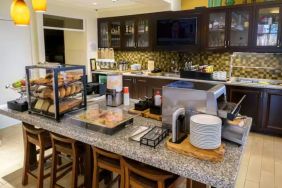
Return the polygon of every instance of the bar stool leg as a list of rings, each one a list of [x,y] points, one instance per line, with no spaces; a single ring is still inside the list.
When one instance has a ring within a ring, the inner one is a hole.
[[[122,166],[121,171],[122,175],[120,177],[120,181],[119,188],[124,188],[125,186],[125,181],[124,177],[125,171],[123,167]]]
[[[77,156],[76,154],[73,158],[72,167],[72,186],[70,187],[75,188],[77,187],[78,173],[78,163],[79,161]]]
[[[42,144],[39,155],[39,160],[38,175],[37,188],[43,188],[44,172],[44,153],[45,153],[43,148],[45,147]]]
[[[158,181],[158,188],[165,188],[165,183],[162,181]]]
[[[92,187],[94,188],[98,188],[99,186],[99,169],[98,165],[97,156],[96,152],[94,152],[94,164],[93,179],[93,183]]]
[[[125,168],[125,174],[124,172],[125,176],[125,188],[130,188],[130,179],[129,178],[130,176],[128,168]]]
[[[30,144],[25,141],[24,144],[24,165],[23,170],[22,185],[27,185],[28,183],[28,176],[27,172],[29,171],[30,167],[30,160],[29,162],[30,156]]]
[[[57,166],[57,162],[58,158],[57,151],[53,150],[52,159],[52,164],[51,177],[50,184],[50,188],[55,188],[56,186],[55,187],[56,182]]]

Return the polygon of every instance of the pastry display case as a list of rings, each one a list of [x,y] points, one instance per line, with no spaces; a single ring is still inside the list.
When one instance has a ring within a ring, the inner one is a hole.
[[[55,119],[55,120],[59,121],[62,116],[66,113],[74,111],[81,109],[86,109],[87,105],[86,96],[86,71],[85,66],[71,65],[47,64],[41,64],[43,65],[26,66],[27,90],[27,96],[28,100],[29,112],[32,113],[38,114]]]

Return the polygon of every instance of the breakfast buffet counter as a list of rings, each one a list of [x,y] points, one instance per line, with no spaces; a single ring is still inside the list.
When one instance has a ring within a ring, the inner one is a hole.
[[[228,142],[224,142],[226,151],[223,162],[215,163],[204,161],[173,152],[165,148],[165,141],[161,142],[155,149],[139,144],[139,142],[131,141],[129,138],[132,133],[140,126],[161,126],[161,122],[136,116],[132,125],[129,125],[120,131],[112,135],[108,135],[93,131],[76,125],[69,122],[68,118],[64,118],[59,122],[41,116],[30,114],[27,112],[19,112],[8,109],[6,105],[2,105],[0,108],[0,114],[8,116],[17,119],[21,121],[44,129],[82,142],[132,159],[182,176],[214,187],[234,187],[239,168],[244,147]],[[248,118],[246,122],[247,126],[251,126],[252,119]],[[106,105],[104,100],[93,102],[102,105]],[[123,110],[128,110],[129,107],[120,106]],[[88,105],[91,107],[92,103]]]

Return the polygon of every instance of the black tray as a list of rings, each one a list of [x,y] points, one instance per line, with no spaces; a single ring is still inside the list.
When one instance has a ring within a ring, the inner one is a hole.
[[[183,78],[199,79],[206,80],[213,80],[212,75],[213,75],[212,73],[208,73],[196,71],[187,71],[181,70],[180,73],[180,77]]]
[[[10,109],[17,111],[23,112],[28,110],[28,104],[27,102],[21,103],[19,103],[15,100],[11,100],[13,101],[8,101],[7,103],[7,107]]]

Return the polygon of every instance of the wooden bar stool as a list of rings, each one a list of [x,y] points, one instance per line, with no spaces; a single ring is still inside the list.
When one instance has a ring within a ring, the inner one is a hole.
[[[27,186],[28,182],[28,175],[30,175],[35,178],[37,179],[37,188],[42,188],[44,179],[50,176],[50,172],[44,175],[44,162],[50,158],[51,158],[51,155],[45,157],[45,151],[51,148],[51,140],[49,132],[42,129],[38,129],[31,125],[24,123],[23,124],[23,129],[24,151],[24,162],[23,171],[22,184]],[[38,163],[38,174],[36,175],[31,172],[31,157],[32,159],[31,147],[34,147],[36,151],[35,151],[33,159],[35,160],[34,162]],[[39,154],[39,159],[37,162],[36,155]],[[36,145],[40,149],[36,150]]]
[[[96,147],[92,147],[93,149],[94,166],[93,175],[93,183],[92,187],[95,188],[99,188],[99,183],[101,179],[103,179],[102,175],[105,173],[103,173],[104,171],[102,170],[106,170],[117,174],[119,175],[107,185],[107,187],[111,187],[118,179],[119,183],[119,188],[124,188],[124,170],[121,165],[121,161],[122,157],[119,155],[100,149]]]
[[[53,158],[52,163],[52,165],[50,187],[53,188],[57,186],[60,187],[63,187],[59,185],[58,186],[57,181],[58,181],[70,172],[72,172],[71,183],[71,187],[74,188],[81,187],[85,185],[83,184],[79,186],[77,185],[78,181],[79,167],[81,167],[81,163],[83,162],[84,154],[84,146],[81,142],[68,138],[52,133],[51,134],[51,138],[53,151],[52,158]],[[70,160],[71,162],[62,165],[58,167],[58,165],[59,159],[64,158],[64,157]],[[58,176],[56,174],[60,172],[62,172]]]
[[[181,184],[185,179],[178,176],[174,174],[143,164],[133,160],[127,159],[123,159],[122,164],[125,170],[125,188],[131,188],[129,187],[136,188],[174,188]]]

